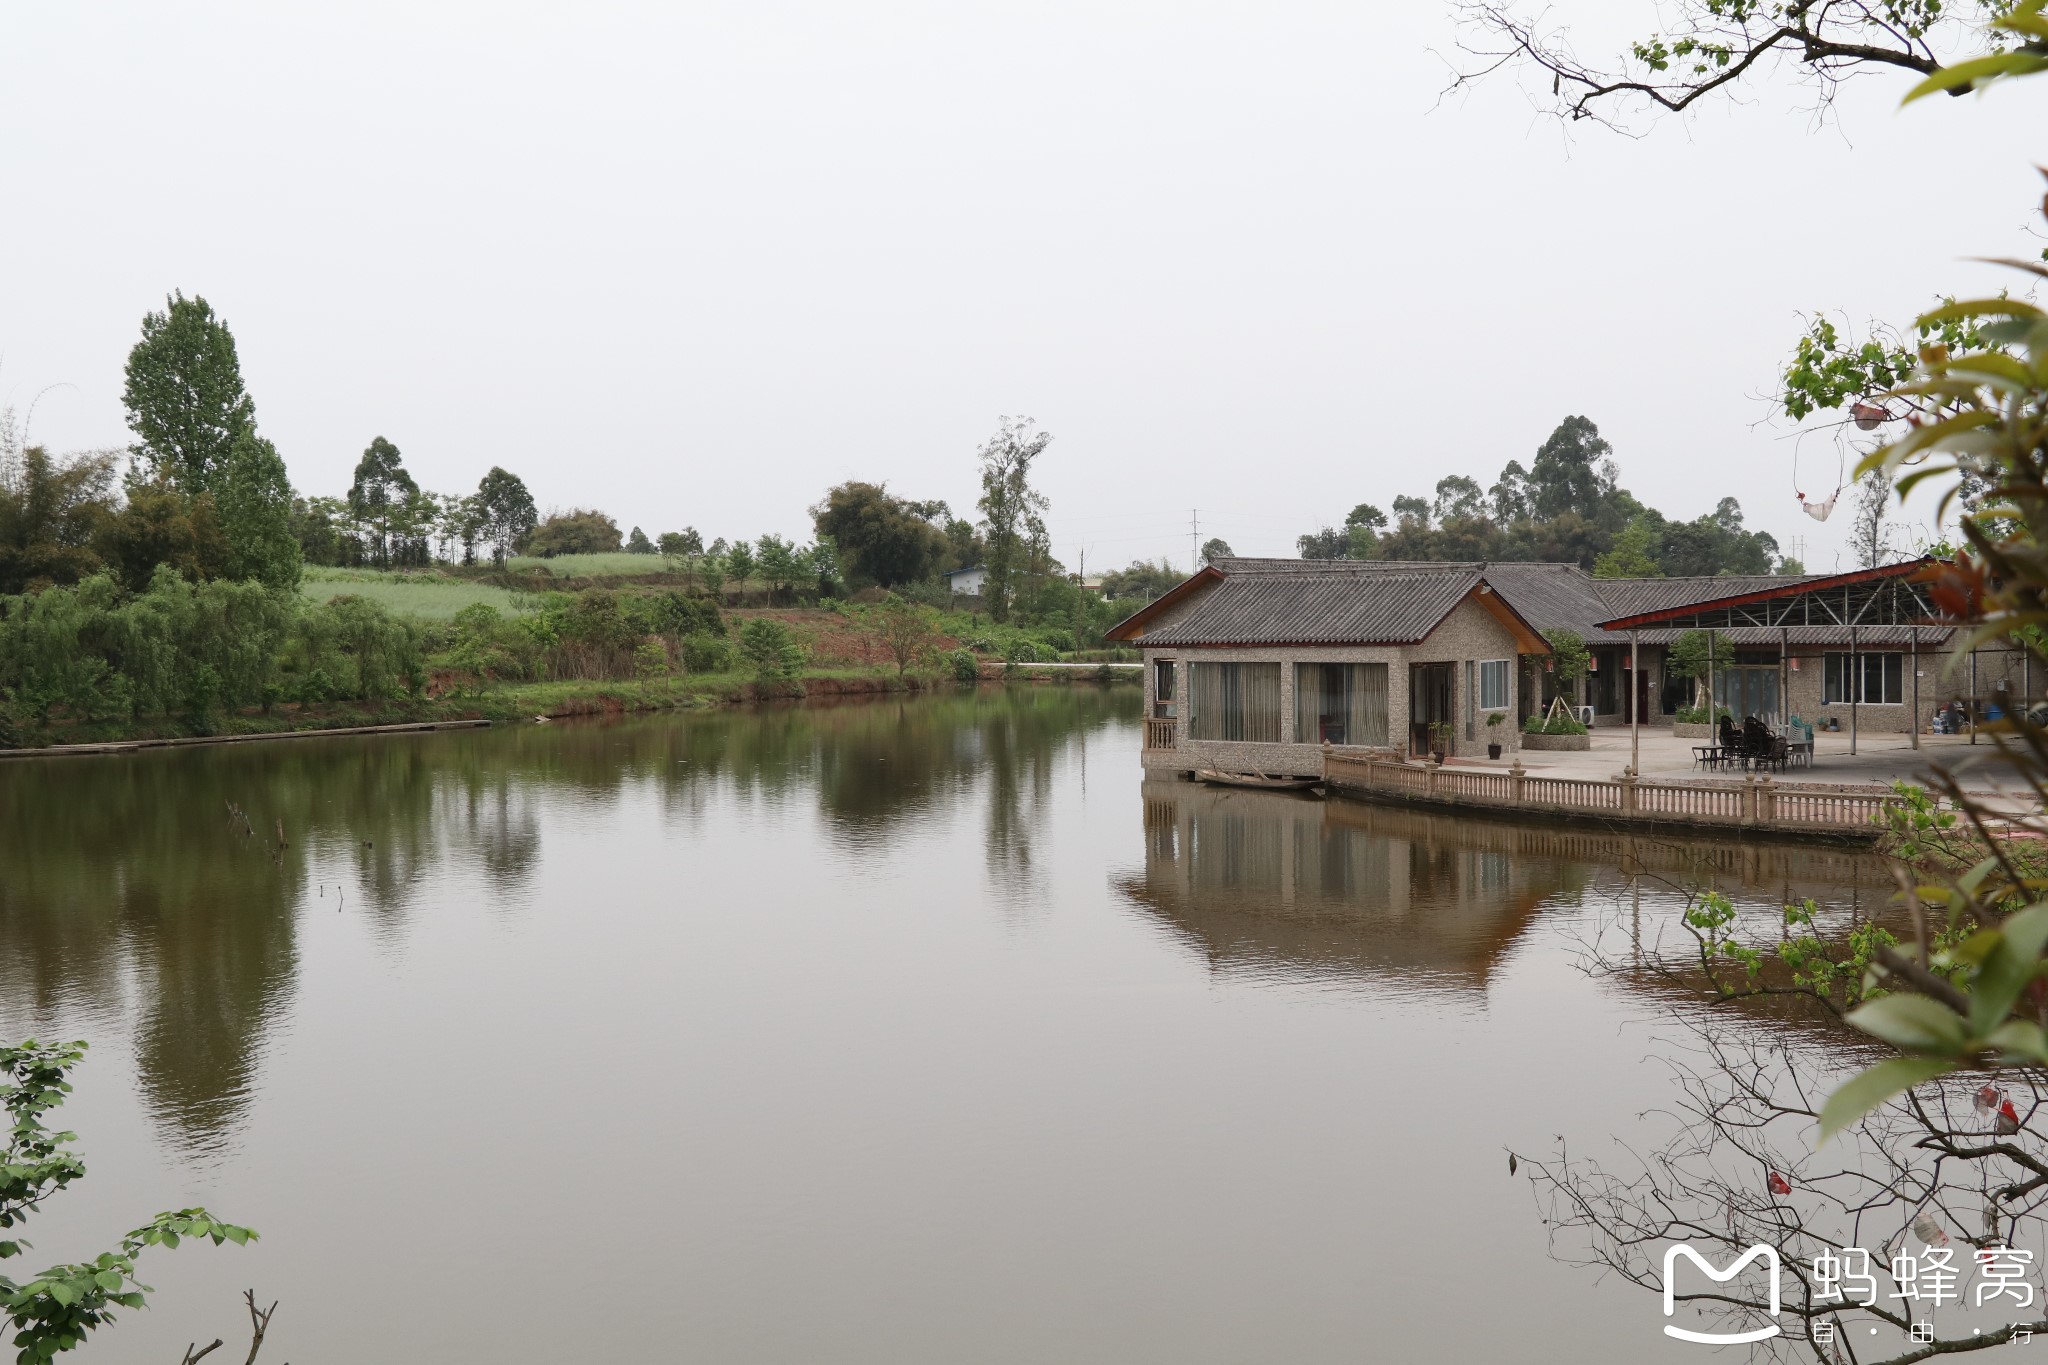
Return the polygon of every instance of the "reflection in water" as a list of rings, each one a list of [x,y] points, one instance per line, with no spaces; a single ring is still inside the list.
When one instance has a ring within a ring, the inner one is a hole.
[[[543,803],[567,801],[580,818],[605,819],[651,791],[665,819],[689,825],[722,801],[813,799],[835,838],[875,847],[904,825],[985,793],[988,867],[1014,891],[1037,876],[1032,839],[1050,794],[1050,759],[1084,733],[1136,714],[1135,693],[1064,688],[994,691],[879,703],[720,712],[673,721],[567,725],[377,739],[340,738],[157,751],[113,758],[20,761],[0,766],[0,988],[9,1031],[104,1032],[129,1009],[140,1084],[165,1137],[192,1155],[216,1148],[244,1117],[266,1034],[292,1005],[299,913],[309,904],[364,913],[387,942],[400,943],[429,877],[474,876],[495,905],[517,905],[542,856]]]
[[[1161,918],[1202,951],[1215,971],[1298,978],[1305,974],[1397,978],[1416,987],[1483,987],[1544,905],[1598,895],[1639,906],[1642,886],[1710,884],[1741,900],[1777,905],[1811,896],[1824,901],[1881,900],[1888,881],[1877,858],[1846,850],[1719,840],[1698,842],[1468,818],[1353,802],[1152,780],[1144,784],[1144,872],[1118,876],[1113,884],[1124,897]]]
[[[1854,854],[1568,832],[1141,779],[1135,690],[1048,687],[382,739],[326,739],[0,766],[0,1032],[86,1037],[136,1068],[137,1093],[89,1087],[76,1125],[110,1158],[56,1219],[161,1199],[176,1182],[265,1230],[261,1251],[178,1263],[204,1292],[171,1294],[143,1329],[95,1348],[140,1363],[208,1329],[251,1279],[298,1307],[291,1330],[358,1356],[366,1319],[425,1359],[513,1364],[562,1354],[532,1316],[531,1284],[610,1294],[609,1266],[660,1262],[678,1286],[578,1322],[592,1359],[1201,1362],[1438,1358],[1455,1319],[1461,1360],[1647,1359],[1633,1299],[1613,1313],[1551,1263],[1520,1186],[1470,1175],[1554,1131],[1619,1132],[1670,1089],[1633,1027],[1675,998],[1666,977],[1584,978],[1577,939],[1594,921],[1669,933],[1677,883],[1707,877],[1763,916],[1783,896],[1881,899],[1877,867]],[[578,1191],[532,1236],[533,1172],[558,1169],[570,1152]],[[1443,1285],[1482,1235],[1496,1264],[1483,1297]],[[371,1247],[331,1234],[343,1225],[419,1228]],[[488,1253],[449,1259],[451,1238]]]

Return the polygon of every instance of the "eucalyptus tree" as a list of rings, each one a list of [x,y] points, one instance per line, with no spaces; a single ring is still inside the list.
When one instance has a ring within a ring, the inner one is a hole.
[[[483,539],[490,544],[494,563],[502,567],[508,557],[537,527],[539,519],[535,501],[520,477],[494,465],[480,482],[475,498]]]
[[[1042,515],[1049,503],[1030,483],[1031,467],[1052,440],[1052,434],[1036,430],[1030,417],[1000,417],[997,431],[977,452],[981,467],[982,494],[977,504],[982,514],[981,529],[986,539],[986,582],[983,592],[992,620],[1006,621],[1026,574],[1048,557],[1049,541]]]

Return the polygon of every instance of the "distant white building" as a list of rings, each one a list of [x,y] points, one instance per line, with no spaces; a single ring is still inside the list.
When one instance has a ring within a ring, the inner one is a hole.
[[[951,590],[954,594],[977,595],[982,594],[987,578],[987,572],[984,566],[973,566],[952,571],[945,574]]]

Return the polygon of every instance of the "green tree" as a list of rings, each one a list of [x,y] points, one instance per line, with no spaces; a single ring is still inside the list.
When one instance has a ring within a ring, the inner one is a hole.
[[[741,540],[733,544],[726,552],[723,565],[726,576],[738,586],[743,588],[747,580],[754,576],[757,567],[753,549],[748,542]]]
[[[346,504],[341,498],[324,497],[294,498],[291,516],[292,532],[300,547],[302,562],[318,565],[339,565],[343,563],[343,526],[348,516]]]
[[[128,356],[123,399],[129,424],[137,439],[129,450],[155,479],[172,483],[190,497],[213,490],[224,472],[237,437],[254,426],[254,404],[244,388],[234,338],[203,297],[186,298],[179,292],[167,297],[165,311],[145,314],[141,338]]]
[[[878,607],[861,608],[859,619],[867,635],[897,666],[900,677],[905,676],[910,668],[930,662],[935,655],[940,638],[936,613],[929,608],[912,604],[893,596]]]
[[[1200,564],[1207,565],[1219,559],[1234,558],[1234,552],[1228,543],[1220,538],[1212,538],[1202,544],[1199,556]]]
[[[804,651],[783,622],[768,617],[761,617],[748,621],[742,628],[740,636],[740,654],[752,667],[757,678],[764,682],[779,682],[795,677],[802,669],[805,659]]]
[[[525,552],[545,558],[566,554],[615,553],[621,549],[622,537],[616,522],[604,513],[588,509],[573,509],[566,512],[554,512],[540,522],[526,538]]]
[[[1641,518],[1630,524],[1615,540],[1612,547],[1596,559],[1592,572],[1598,578],[1631,578],[1664,576],[1654,556],[1657,548],[1655,533]]]
[[[355,470],[347,501],[350,511],[369,532],[369,558],[379,567],[390,566],[393,522],[403,520],[405,499],[420,491],[414,478],[403,468],[400,450],[379,434],[365,450]]]
[[[1144,604],[1157,599],[1182,581],[1184,576],[1163,560],[1156,564],[1138,559],[1124,570],[1113,570],[1103,575],[1102,588],[1105,599],[1127,604]]]
[[[627,538],[625,548],[628,553],[643,555],[652,555],[656,553],[656,546],[649,539],[643,529],[636,525],[631,530]]]
[[[658,543],[661,554],[667,558],[680,560],[701,557],[705,552],[705,547],[700,533],[693,527],[685,527],[681,532],[665,532],[660,535]]]
[[[223,533],[212,493],[188,497],[168,482],[130,483],[125,504],[104,530],[100,543],[103,560],[130,591],[144,591],[162,566],[187,579],[197,581],[227,575],[232,551]]]
[[[99,570],[103,562],[101,547],[107,528],[117,514],[114,501],[117,456],[105,454],[84,455],[59,461],[38,446],[22,451],[18,470],[0,481],[0,594],[23,592],[34,585],[75,583]]]
[[[521,478],[494,465],[480,482],[475,498],[478,508],[480,536],[490,545],[494,564],[502,567],[509,555],[533,534],[538,524],[538,515],[533,498]]]
[[[774,595],[787,600],[797,584],[811,578],[811,568],[807,556],[786,539],[770,534],[761,537],[758,544],[758,570]]]
[[[1531,502],[1537,515],[1554,518],[1567,511],[1592,512],[1605,504],[1610,488],[1602,474],[1601,465],[1612,457],[1612,448],[1592,421],[1582,416],[1566,416],[1538,449],[1528,475]]]
[[[1047,538],[1042,515],[1049,503],[1030,484],[1031,467],[1052,439],[1049,433],[1035,431],[1031,419],[1002,417],[995,434],[979,450],[982,494],[978,502],[986,544],[987,581],[983,593],[991,618],[1001,623],[1009,618],[1011,606],[1035,560],[1043,559]]]
[[[254,579],[274,588],[293,590],[299,585],[303,557],[293,524],[293,494],[284,464],[271,442],[245,428],[233,444],[216,495],[221,531],[228,550],[227,575],[235,579]]]
[[[886,485],[850,481],[829,489],[824,500],[810,509],[818,536],[831,538],[838,550],[842,566],[856,581],[891,588],[931,578],[945,560],[952,545],[939,523],[949,519],[945,503],[914,503],[887,494]]]
[[[1308,560],[1334,560],[1350,558],[1349,551],[1352,539],[1352,532],[1327,526],[1315,531],[1297,537],[1297,549],[1300,558]]]

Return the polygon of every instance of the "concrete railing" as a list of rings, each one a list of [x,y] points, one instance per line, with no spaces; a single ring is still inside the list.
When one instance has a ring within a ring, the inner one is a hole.
[[[1884,811],[1900,801],[1890,793],[1838,791],[1776,784],[1770,776],[1747,775],[1742,783],[1650,783],[1626,773],[1609,781],[1530,776],[1518,763],[1506,770],[1470,770],[1325,753],[1323,777],[1333,793],[1518,812],[1584,815],[1647,824],[1724,827],[1773,831],[1877,836]]]
[[[1145,722],[1144,748],[1148,750],[1172,750],[1176,744],[1176,720],[1171,717],[1146,717]]]

